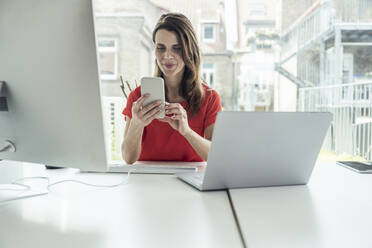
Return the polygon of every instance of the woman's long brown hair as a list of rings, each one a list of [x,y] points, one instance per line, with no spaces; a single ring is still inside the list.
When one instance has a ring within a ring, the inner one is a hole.
[[[162,15],[156,25],[152,35],[153,42],[155,43],[155,37],[158,30],[163,29],[175,33],[181,46],[183,60],[185,64],[185,68],[180,88],[178,93],[188,102],[188,108],[187,110],[190,117],[194,116],[199,110],[204,97],[200,74],[200,51],[196,35],[191,23],[187,17],[179,13],[168,13]],[[163,74],[156,62],[155,65],[155,77],[163,77]],[[167,94],[165,99],[168,99]]]

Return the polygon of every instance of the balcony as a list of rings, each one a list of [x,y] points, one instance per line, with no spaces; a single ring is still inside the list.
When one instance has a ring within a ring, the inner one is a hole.
[[[299,51],[306,49],[310,49],[310,45],[317,44],[322,40],[326,40],[335,35],[335,25],[348,30],[368,29],[372,29],[372,1],[368,0],[328,0],[321,3],[320,1],[314,5],[291,25],[291,26],[281,34],[282,52],[288,56],[294,56]]]
[[[121,97],[102,97],[103,112],[104,124],[106,149],[107,157],[109,161],[115,161],[122,160],[121,149],[121,144],[122,144],[125,127],[125,120],[124,116],[122,112],[125,106],[126,100]]]
[[[345,153],[368,160],[372,160],[372,81],[368,82],[318,87],[301,88],[299,91],[298,111],[322,112],[324,111],[333,113],[334,119],[325,141],[324,146],[325,150],[330,150],[338,154]]]

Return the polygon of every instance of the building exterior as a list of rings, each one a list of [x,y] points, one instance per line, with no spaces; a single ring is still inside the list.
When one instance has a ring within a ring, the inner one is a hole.
[[[296,20],[291,23],[286,21],[287,27],[282,32],[281,37],[282,49],[280,61],[275,68],[281,73],[279,95],[291,93],[284,101],[278,104],[280,110],[321,111],[328,111],[334,113],[334,120],[327,137],[326,146],[337,153],[344,152],[371,160],[372,102],[371,94],[372,88],[372,0],[327,0],[315,2]],[[290,4],[295,1],[285,0],[282,4]]]
[[[108,132],[106,141],[111,151],[116,151],[108,156],[120,159],[120,146],[124,129],[124,120],[121,112],[126,103],[120,88],[120,75],[129,82],[132,89],[142,76],[152,75],[155,61],[151,34],[155,24],[162,13],[171,12],[180,12],[186,15],[192,23],[198,36],[202,56],[201,67],[201,75],[205,82],[220,93],[223,110],[272,110],[274,99],[273,89],[277,78],[274,71],[274,65],[277,55],[275,44],[278,34],[278,28],[280,24],[277,13],[279,8],[277,1],[271,0],[191,0],[187,1],[179,0],[140,0],[136,1],[124,0],[95,0],[96,27],[98,39],[99,62],[100,66],[102,87],[102,93],[105,97],[104,101],[105,125]],[[126,94],[129,94],[129,89],[126,85]]]
[[[317,0],[281,0],[280,3],[280,36],[284,37],[285,32],[291,28],[296,22],[308,14],[306,13]],[[297,98],[297,94],[298,89],[296,84],[291,80],[284,76],[278,76],[278,82],[275,88],[275,92],[276,93],[274,110],[279,111],[296,111]],[[291,52],[290,49],[293,48],[292,43],[285,42],[282,38],[281,42],[282,44],[277,61],[278,60],[281,64],[283,69],[284,69],[292,75],[297,76],[297,57],[293,56],[288,59],[287,58]],[[286,63],[281,63],[284,61]]]
[[[119,1],[115,0],[94,0],[96,23],[95,23],[98,42],[99,60],[100,64],[103,95],[122,97],[122,93],[120,90],[120,80],[119,76],[123,75],[125,80],[129,81],[135,87],[135,80],[139,80],[143,76],[148,76],[152,75],[154,64],[153,52],[152,31],[159,17],[165,10],[158,7],[148,0],[136,0],[138,1],[123,0]]]
[[[98,42],[99,63],[103,104],[103,110],[107,151],[109,159],[114,160],[121,160],[121,145],[123,137],[125,125],[124,116],[121,114],[126,104],[126,99],[120,87],[120,75],[123,75],[124,81],[128,81],[130,86],[125,85],[127,96],[130,92],[129,88],[134,89],[142,76],[149,76],[153,75],[154,61],[154,49],[152,39],[152,31],[159,17],[166,10],[159,7],[148,0],[138,0],[134,1],[128,0],[94,0],[95,18],[95,25]]]
[[[234,73],[233,52],[228,46],[228,42],[226,38],[229,31],[226,22],[226,1],[222,0],[191,0],[187,1],[175,0],[171,1],[165,0],[151,0],[159,6],[162,6],[172,12],[178,12],[182,13],[189,18],[197,34],[201,51],[201,75],[205,82],[220,93],[223,109],[228,110],[234,109],[236,104],[234,86]]]
[[[273,109],[273,86],[277,77],[274,71],[274,64],[276,57],[275,39],[278,40],[279,26],[278,15],[279,5],[277,1],[271,0],[195,0],[185,1],[175,0],[171,1],[163,0],[152,0],[159,5],[172,11],[184,13],[191,21],[198,35],[202,54],[202,76],[209,85],[217,90],[221,97],[224,110],[266,110]]]
[[[236,60],[239,66],[238,85],[240,86],[239,93],[239,109],[252,111],[269,110],[273,110],[274,106],[274,87],[276,83],[277,76],[274,70],[274,65],[277,60],[278,49],[277,42],[279,38],[280,22],[278,13],[280,5],[278,1],[268,0],[237,0],[237,7],[238,37],[238,43],[235,52]]]

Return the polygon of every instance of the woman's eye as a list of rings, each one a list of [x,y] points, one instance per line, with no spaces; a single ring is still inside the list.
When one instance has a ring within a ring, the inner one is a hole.
[[[159,51],[164,51],[166,49],[163,47],[157,47],[156,49]]]
[[[174,47],[173,50],[178,53],[181,52],[181,47]]]

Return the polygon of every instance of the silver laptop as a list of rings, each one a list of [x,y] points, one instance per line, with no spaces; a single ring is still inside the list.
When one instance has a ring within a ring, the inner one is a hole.
[[[332,119],[332,113],[280,112],[233,112],[223,111],[218,114],[215,126],[212,144],[209,154],[206,168],[203,172],[183,173],[176,174],[180,179],[200,190],[218,190],[228,188],[259,187],[268,186],[295,185],[307,184],[314,166],[325,136]]]
[[[206,162],[187,162],[165,161],[138,161],[132,165],[125,164],[125,163],[121,161],[119,162],[111,162],[107,168],[107,172],[116,173],[125,173],[129,172],[145,174],[173,174],[185,172],[196,172],[201,170],[205,168]]]

